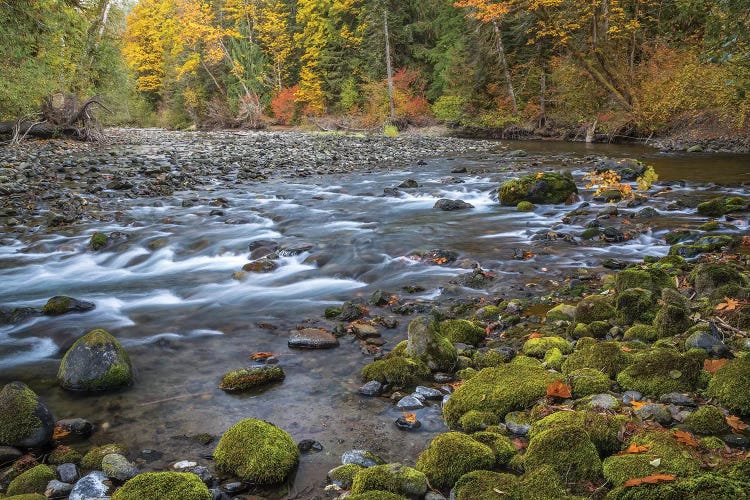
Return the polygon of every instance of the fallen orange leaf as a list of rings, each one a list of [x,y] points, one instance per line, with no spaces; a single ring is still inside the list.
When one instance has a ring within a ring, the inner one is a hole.
[[[712,360],[707,358],[704,362],[704,370],[712,374],[714,374],[721,368],[728,363],[729,359],[718,359]]]
[[[621,345],[621,350],[624,352],[631,352],[634,350],[628,347],[623,345],[622,347]]]
[[[631,401],[630,405],[636,410],[637,410],[649,403],[647,402],[645,402]]]
[[[741,432],[748,428],[748,424],[742,421],[739,417],[735,416],[726,416],[726,420],[728,424],[733,430],[737,432]]]
[[[403,417],[404,421],[409,422],[407,423],[412,423],[416,422],[416,415],[417,414],[413,413],[402,412]]]
[[[695,439],[691,433],[683,431],[678,429],[679,430],[675,430],[674,435],[677,439],[678,442],[691,446],[695,447],[699,446],[699,442]]]
[[[638,486],[645,484],[656,484],[660,482],[668,482],[676,480],[676,476],[672,474],[654,474],[649,476],[638,478],[633,478],[626,481],[623,486],[627,487],[631,487]]]
[[[516,450],[519,451],[528,447],[528,442],[524,441],[519,438],[513,438],[512,442]]]
[[[251,359],[256,360],[266,359],[274,356],[274,354],[269,352],[256,352],[250,356]]]
[[[728,297],[724,297],[725,302],[719,303],[715,308],[716,311],[721,311],[730,312],[736,310],[740,303],[736,300]]]
[[[565,398],[570,398],[572,395],[571,390],[571,386],[566,384],[559,380],[556,381],[548,385],[546,392],[547,396]]]
[[[643,453],[651,449],[652,445],[638,445],[634,443],[631,443],[626,450],[617,453],[617,455],[636,454]]]
[[[545,335],[541,333],[537,332],[534,332],[529,335],[528,336],[529,339],[533,339],[545,337]]]
[[[56,440],[59,439],[63,438],[69,435],[70,431],[64,428],[60,427],[55,427],[53,433],[52,439]]]

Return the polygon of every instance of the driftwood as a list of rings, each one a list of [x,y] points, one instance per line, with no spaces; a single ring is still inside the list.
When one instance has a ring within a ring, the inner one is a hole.
[[[11,143],[18,143],[28,137],[43,139],[59,137],[67,137],[84,141],[100,142],[104,140],[103,130],[93,111],[98,106],[105,110],[109,111],[103,103],[97,98],[90,98],[79,105],[77,96],[57,94],[44,101],[40,112],[22,117],[14,122],[0,122],[0,136],[11,136]]]

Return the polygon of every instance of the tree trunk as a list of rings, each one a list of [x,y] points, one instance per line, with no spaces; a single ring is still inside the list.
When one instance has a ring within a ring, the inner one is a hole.
[[[393,73],[389,37],[388,12],[386,8],[384,8],[384,24],[385,46],[386,65],[387,73],[388,90],[389,96],[390,118],[391,120],[395,120],[396,116],[395,109],[394,93]]]
[[[543,70],[540,79],[540,114],[538,124],[542,127],[546,125],[546,71]]]
[[[510,97],[514,116],[518,114],[518,109],[515,91],[512,83],[510,70],[508,65],[503,43],[501,30],[497,22],[493,21],[493,25],[496,38],[496,47],[500,64],[503,70],[504,75],[507,84],[509,97]]]

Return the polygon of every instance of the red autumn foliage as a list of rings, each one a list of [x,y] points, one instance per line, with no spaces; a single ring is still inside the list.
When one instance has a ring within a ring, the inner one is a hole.
[[[290,125],[296,116],[295,94],[299,91],[299,85],[295,85],[294,87],[284,88],[271,100],[271,107],[277,122],[282,125]]]

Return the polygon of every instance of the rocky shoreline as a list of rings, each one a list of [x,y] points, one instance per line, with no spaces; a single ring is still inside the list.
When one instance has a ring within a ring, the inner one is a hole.
[[[499,276],[475,264],[455,281],[454,296],[434,301],[411,299],[417,289],[385,290],[320,311],[321,323],[305,322],[288,337],[290,349],[334,349],[346,341],[374,357],[361,371],[360,397],[388,400],[401,415],[392,423],[405,433],[417,431],[428,412],[441,412],[449,431],[436,436],[413,464],[386,461],[370,450],[354,449],[342,454],[341,465],[328,472],[326,493],[288,493],[289,498],[409,499],[564,498],[654,499],[671,498],[742,498],[750,486],[746,416],[750,415],[750,314],[750,243],[746,234],[749,201],[743,196],[720,196],[707,200],[705,194],[698,200],[674,200],[674,208],[695,215],[690,226],[669,232],[670,255],[633,262],[611,261],[591,273],[585,270],[559,284],[516,294],[463,295],[461,287],[491,291]],[[48,143],[37,150],[0,151],[0,188],[4,190],[2,219],[7,232],[54,231],[77,222],[107,220],[118,197],[158,197],[198,185],[278,180],[400,166],[428,156],[487,151],[496,143],[420,138],[389,139],[296,134],[172,134],[159,131],[126,131],[119,141],[101,150],[65,143]],[[89,445],[94,424],[81,419],[54,420],[52,409],[25,385],[14,381],[0,391],[0,452],[2,495],[17,500],[49,498],[177,499],[186,500],[277,498],[286,495],[284,486],[304,456],[326,446],[311,439],[295,443],[286,431],[259,419],[242,419],[226,430],[210,455],[173,462],[168,470],[142,472],[146,463],[124,444]],[[587,239],[611,246],[650,230],[633,223],[659,216],[648,200],[671,195],[665,184],[635,195],[621,185],[593,196],[606,206],[599,211],[577,197],[580,186],[570,175],[533,171],[498,187],[498,202],[524,213],[552,203],[571,203],[571,211],[549,231],[532,236],[533,250]],[[62,359],[57,382],[67,390],[89,392],[112,391],[133,384],[129,357],[117,340],[103,330],[93,330],[78,340]],[[283,365],[273,353],[257,352],[250,367],[226,373],[216,390],[249,394],[285,380]],[[306,252],[270,241],[250,247],[252,260],[235,279],[266,273],[285,252]],[[38,314],[61,316],[84,311],[94,305],[72,297],[56,296]],[[455,264],[458,254],[435,248],[410,257],[430,267]],[[647,171],[644,164],[630,161],[608,164],[632,185]],[[408,320],[408,330],[397,346],[384,346],[382,331],[396,327],[398,317]],[[560,228],[578,219],[587,220],[585,234],[569,235]],[[94,232],[89,245],[95,251],[106,248],[113,236]],[[61,154],[68,156],[71,164],[46,164]],[[532,250],[519,251],[518,262],[533,258]],[[440,205],[469,209],[456,200]],[[213,436],[191,437],[211,444]],[[198,458],[209,460],[211,466],[198,465]]]

